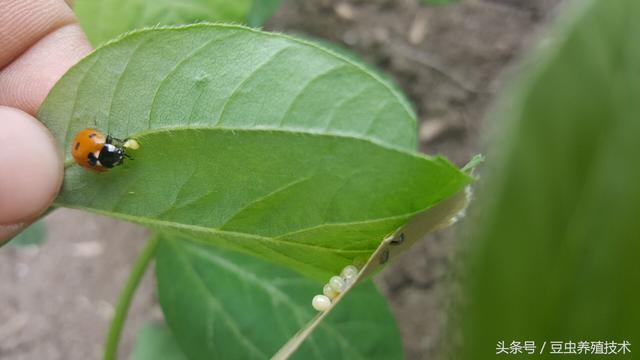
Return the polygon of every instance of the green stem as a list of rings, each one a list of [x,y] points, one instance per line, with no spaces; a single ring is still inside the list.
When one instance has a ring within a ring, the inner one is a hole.
[[[148,242],[138,257],[132,268],[126,283],[120,294],[113,318],[111,322],[105,345],[104,355],[103,360],[115,360],[117,357],[117,352],[122,330],[125,322],[128,310],[136,290],[149,264],[153,258],[160,238],[154,235]]]

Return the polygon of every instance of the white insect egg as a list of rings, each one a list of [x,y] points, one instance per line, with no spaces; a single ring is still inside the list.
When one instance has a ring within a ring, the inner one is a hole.
[[[329,298],[332,299],[334,299],[339,293],[333,289],[333,287],[329,284],[325,284],[323,288],[323,294]]]
[[[334,276],[330,279],[329,284],[336,292],[341,293],[346,289],[347,285],[344,279],[339,276]]]
[[[138,142],[134,139],[127,139],[123,145],[124,148],[135,150],[139,149],[140,146]]]
[[[356,280],[358,274],[358,270],[355,266],[349,265],[342,270],[341,275],[347,285],[348,286],[352,285]]]
[[[342,277],[346,285],[347,288],[355,283],[355,277],[349,276],[344,276]]]
[[[324,295],[316,295],[312,300],[312,305],[315,310],[320,311],[327,311],[331,306],[331,302],[330,298]]]

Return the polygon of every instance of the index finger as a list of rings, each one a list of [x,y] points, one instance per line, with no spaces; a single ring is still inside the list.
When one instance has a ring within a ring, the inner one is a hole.
[[[37,42],[53,31],[75,22],[75,18],[72,11],[64,1],[58,0],[2,0],[0,4],[0,50],[0,68],[5,67]]]
[[[92,49],[78,24],[72,11],[63,0],[1,0],[0,5],[0,67],[4,67],[0,72],[0,104],[17,108],[34,115],[49,91],[61,76]]]

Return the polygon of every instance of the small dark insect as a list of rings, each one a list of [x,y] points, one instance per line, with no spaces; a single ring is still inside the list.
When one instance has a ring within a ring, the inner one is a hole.
[[[123,163],[125,157],[129,158],[125,149],[131,149],[135,150],[139,147],[138,143],[133,139],[121,140],[113,138],[109,135],[106,136],[98,130],[90,128],[86,128],[77,133],[72,146],[72,155],[75,161],[81,166],[87,169],[98,172],[104,172],[114,167]]]

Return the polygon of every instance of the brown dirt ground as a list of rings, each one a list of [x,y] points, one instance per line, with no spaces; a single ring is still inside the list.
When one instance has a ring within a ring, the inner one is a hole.
[[[266,27],[270,30],[309,34],[345,45],[394,78],[414,103],[420,120],[421,149],[429,154],[441,153],[461,165],[479,151],[481,120],[495,94],[501,87],[501,73],[518,55],[549,16],[559,0],[465,0],[456,6],[438,7],[422,7],[414,0],[321,0],[305,1],[285,0],[284,5]],[[100,358],[102,344],[117,295],[148,232],[136,226],[72,210],[59,210],[47,217],[48,239],[44,245],[18,249],[4,246],[0,252],[0,360],[79,360]],[[450,301],[450,280],[452,276],[452,257],[456,248],[453,234],[450,230],[426,238],[384,270],[377,278],[377,283],[389,299],[401,330],[407,359],[443,359],[443,330]],[[146,320],[162,318],[156,303],[152,276],[147,274],[132,307],[121,350],[122,358],[129,358],[136,330]]]

